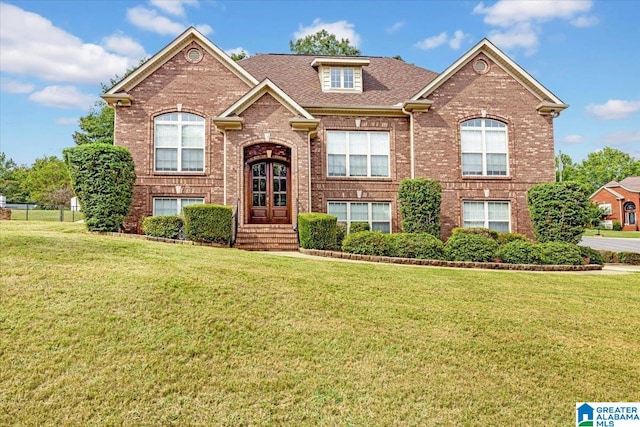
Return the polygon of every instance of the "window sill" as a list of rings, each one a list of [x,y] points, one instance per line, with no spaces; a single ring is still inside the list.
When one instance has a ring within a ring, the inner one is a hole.
[[[390,177],[352,177],[330,176],[326,176],[326,179],[330,181],[345,181],[360,182],[364,181],[381,182],[391,182],[394,180]]]
[[[467,175],[463,175],[461,178],[464,180],[511,180],[514,178],[511,176],[495,176],[473,175],[474,176]]]
[[[153,170],[152,175],[157,176],[206,176],[209,175],[205,172],[193,172],[171,171],[154,171]]]

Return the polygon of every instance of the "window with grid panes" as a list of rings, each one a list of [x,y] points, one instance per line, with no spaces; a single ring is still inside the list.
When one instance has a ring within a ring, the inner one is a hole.
[[[204,172],[205,119],[197,115],[186,113],[168,113],[155,117],[154,122],[155,172]]]
[[[371,230],[375,230],[387,233],[391,233],[391,226],[390,203],[380,202],[355,202],[329,201],[327,211],[329,214],[337,217],[339,223],[343,223],[347,224],[347,230],[349,230],[352,223],[359,222],[364,222],[368,223]]]
[[[346,131],[327,131],[327,175],[331,177],[341,176],[346,177],[390,177],[390,144],[388,132]]]
[[[504,201],[463,201],[463,228],[487,228],[501,232],[510,232],[510,202]]]
[[[461,141],[462,163],[462,172],[463,176],[504,176],[508,175],[508,170],[507,125],[496,120],[488,119],[474,119],[466,121],[461,124]]]

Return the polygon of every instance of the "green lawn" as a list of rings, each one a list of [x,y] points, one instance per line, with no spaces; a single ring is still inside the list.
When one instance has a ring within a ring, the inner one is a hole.
[[[576,401],[637,401],[640,391],[640,274],[608,275],[601,273],[528,273],[420,267],[295,258],[217,248],[169,244],[85,233],[81,224],[42,222],[0,222],[0,425],[68,425],[379,426],[574,425]]]
[[[616,231],[603,229],[599,230],[595,229],[586,229],[583,235],[587,237],[593,237],[599,233],[603,237],[626,238],[640,238],[640,231],[636,232],[637,231]]]
[[[51,210],[31,209],[27,211],[26,209],[11,209],[11,220],[48,221],[56,221],[60,222],[60,210]],[[64,222],[69,222],[78,221],[84,219],[84,214],[81,212],[73,212],[66,208],[63,212],[63,218]]]

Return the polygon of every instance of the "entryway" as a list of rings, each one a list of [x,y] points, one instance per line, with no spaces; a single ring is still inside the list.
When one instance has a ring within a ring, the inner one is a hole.
[[[249,223],[256,224],[287,224],[291,223],[290,211],[290,174],[288,165],[277,161],[260,161],[250,165],[250,176],[249,181],[250,187],[248,204],[250,207]]]

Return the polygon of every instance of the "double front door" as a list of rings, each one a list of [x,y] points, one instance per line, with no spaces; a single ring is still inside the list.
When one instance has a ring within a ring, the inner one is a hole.
[[[291,223],[290,194],[290,172],[287,164],[276,161],[261,161],[251,164],[249,167],[248,180],[249,178],[248,205],[250,206],[249,219],[249,223]]]

